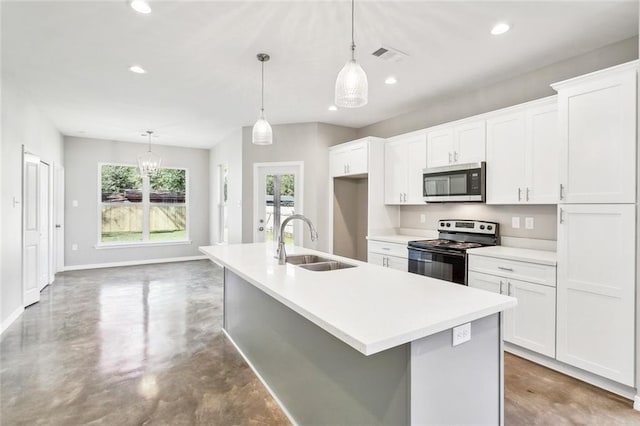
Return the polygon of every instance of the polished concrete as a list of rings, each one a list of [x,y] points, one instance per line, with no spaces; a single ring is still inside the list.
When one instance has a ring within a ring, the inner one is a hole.
[[[125,425],[155,424],[188,425],[271,425],[288,424],[287,419],[263,386],[222,333],[222,270],[208,261],[58,273],[55,284],[43,290],[41,302],[27,309],[22,316],[3,333],[0,344],[0,425],[75,425],[82,424]],[[640,425],[640,413],[631,409],[631,402],[579,381],[507,354],[505,358],[505,425]]]
[[[222,300],[221,270],[208,261],[191,262],[58,273],[55,283],[43,291],[41,302],[26,309],[23,315],[3,333],[0,347],[1,425],[46,424],[61,425],[94,424],[117,425],[164,424],[178,425],[185,424],[288,424],[287,419],[259,381],[221,332]]]

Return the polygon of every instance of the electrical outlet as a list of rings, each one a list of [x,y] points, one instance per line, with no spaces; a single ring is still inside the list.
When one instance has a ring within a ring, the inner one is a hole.
[[[467,323],[453,328],[452,337],[452,346],[456,346],[468,341],[471,339],[471,323]]]
[[[426,223],[426,215],[424,214],[420,214],[420,223],[422,224]]]
[[[512,217],[512,228],[516,229],[520,228],[520,217]]]
[[[529,229],[530,230],[534,229],[534,218],[532,217],[525,217],[525,229]]]
[[[78,204],[78,200],[72,200],[72,206],[74,207],[78,207],[79,203]]]
[[[72,244],[71,246],[71,250],[73,251],[77,251],[78,249],[78,245],[76,244]]]

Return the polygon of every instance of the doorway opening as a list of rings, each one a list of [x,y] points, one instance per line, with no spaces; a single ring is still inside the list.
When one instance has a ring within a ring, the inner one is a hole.
[[[303,186],[303,162],[290,162],[286,163],[254,163],[254,242],[277,242],[280,227],[286,218],[294,214],[302,214]],[[300,222],[296,221],[287,225],[284,231],[285,244],[302,245],[303,241]]]

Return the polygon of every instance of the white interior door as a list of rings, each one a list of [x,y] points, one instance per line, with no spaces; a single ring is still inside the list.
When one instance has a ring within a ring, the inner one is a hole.
[[[60,166],[56,165],[55,169],[54,186],[54,215],[55,229],[54,238],[55,242],[54,255],[55,272],[62,272],[64,269],[64,168]]]
[[[49,164],[40,161],[39,184],[38,192],[39,196],[40,234],[39,253],[39,267],[38,290],[41,291],[44,287],[50,283],[50,268],[51,264],[50,259],[50,221],[51,217],[50,210],[50,169]]]
[[[281,224],[287,217],[296,214],[302,214],[303,185],[302,178],[302,163],[262,163],[254,165],[254,242],[276,242]],[[301,231],[301,222],[295,221],[285,228],[285,242],[301,246],[303,241]]]
[[[40,203],[41,203],[39,191],[40,185],[40,159],[36,156],[25,152],[23,156],[23,267],[22,281],[23,289],[23,305],[27,306],[39,301],[40,295],[40,289],[39,285],[41,264],[40,259]]]

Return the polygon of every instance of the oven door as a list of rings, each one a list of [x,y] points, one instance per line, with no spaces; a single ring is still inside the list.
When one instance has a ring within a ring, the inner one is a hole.
[[[414,273],[430,277],[452,282],[466,286],[466,255],[465,253],[434,249],[430,249],[426,250],[409,247],[408,271]]]

